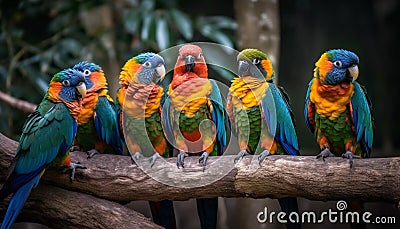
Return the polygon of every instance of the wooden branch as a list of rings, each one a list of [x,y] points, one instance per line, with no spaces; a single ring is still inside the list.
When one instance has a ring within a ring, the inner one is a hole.
[[[10,105],[10,106],[20,110],[26,113],[31,113],[34,111],[35,111],[37,105],[31,103],[26,101],[15,98],[1,91],[0,92],[0,99]]]
[[[33,190],[18,218],[19,221],[23,221],[40,223],[51,228],[122,228],[130,229],[131,228],[152,228],[157,229],[162,228],[141,214],[134,211],[117,203],[101,199],[85,194],[69,191],[49,185],[44,184],[40,184],[37,188]],[[0,204],[0,214],[4,216],[8,202],[2,201]]]
[[[131,164],[129,157],[112,155],[98,155],[87,161],[85,153],[78,152],[71,155],[72,161],[81,161],[88,169],[78,171],[76,175],[77,180],[71,183],[68,176],[60,174],[57,170],[47,170],[44,178],[45,182],[67,189],[86,193],[106,199],[125,202],[135,200],[151,200],[155,201],[164,199],[179,200],[186,200],[191,198],[228,197],[277,198],[290,196],[297,197],[302,197],[313,200],[351,200],[399,202],[400,198],[400,157],[355,160],[353,168],[349,168],[348,160],[340,158],[329,158],[324,161],[318,160],[311,156],[269,156],[260,168],[255,157],[247,157],[242,160],[224,176],[213,183],[205,184],[200,187],[192,187],[194,182],[200,182],[208,177],[214,177],[221,171],[233,166],[233,156],[209,157],[208,164],[214,164],[203,172],[198,162],[198,157],[189,157],[185,159],[185,169],[178,170],[175,166],[164,166],[163,160],[158,160],[150,172],[163,174],[164,180],[179,186],[171,186],[156,181],[136,166]],[[176,158],[170,158],[165,161],[174,165]],[[147,159],[143,164],[146,169],[148,165]],[[2,145],[0,143],[0,153],[4,151]],[[0,169],[4,171],[4,165],[0,164]],[[182,183],[187,186],[182,188]]]

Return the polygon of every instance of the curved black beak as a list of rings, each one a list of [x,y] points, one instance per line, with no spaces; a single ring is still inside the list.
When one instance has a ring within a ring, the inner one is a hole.
[[[240,77],[242,77],[248,75],[249,71],[249,67],[250,67],[249,63],[246,61],[242,61],[244,60],[240,61],[239,60],[238,69],[238,73]]]
[[[195,58],[191,55],[187,55],[185,59],[185,61],[186,71],[189,72],[194,70],[195,62]]]

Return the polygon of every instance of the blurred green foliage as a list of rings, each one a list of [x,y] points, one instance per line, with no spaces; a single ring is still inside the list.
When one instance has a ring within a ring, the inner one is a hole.
[[[69,1],[59,0],[22,0],[18,1],[0,1],[1,8],[0,13],[1,24],[0,41],[0,90],[18,98],[37,104],[41,101],[51,76],[60,70],[69,67],[82,60],[93,61],[102,66],[104,70],[115,68],[119,69],[126,60],[133,55],[145,51],[159,51],[178,44],[194,41],[212,41],[232,47],[235,42],[235,36],[236,22],[230,17],[210,15],[188,15],[180,6],[179,1],[157,0],[119,0],[115,1],[93,0],[73,0]],[[26,118],[26,114],[14,110],[4,103],[0,101],[0,131],[14,138],[19,132]],[[119,66],[109,66],[113,64]]]

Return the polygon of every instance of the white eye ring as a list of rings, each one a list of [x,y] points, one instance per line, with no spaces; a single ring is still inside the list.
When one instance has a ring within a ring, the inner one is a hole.
[[[89,76],[91,73],[91,71],[87,69],[85,70],[84,70],[82,74],[85,76]]]
[[[341,68],[342,66],[342,62],[340,61],[334,61],[333,63],[336,67]]]
[[[255,59],[251,62],[254,64],[255,64],[255,65],[260,63],[261,61],[259,59]]]
[[[179,54],[179,58],[182,60],[186,59],[185,58],[184,55],[183,56],[180,52]]]
[[[63,86],[68,86],[66,87],[70,86],[70,84],[69,80],[63,80],[62,83]]]
[[[197,58],[197,59],[201,59],[202,57],[202,53],[199,53],[198,57]]]
[[[143,66],[147,68],[150,68],[151,67],[151,63],[148,61],[144,63]]]

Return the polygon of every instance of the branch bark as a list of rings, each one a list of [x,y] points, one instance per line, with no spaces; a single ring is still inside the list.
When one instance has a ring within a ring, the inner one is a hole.
[[[0,99],[10,105],[10,106],[20,110],[26,113],[31,113],[36,109],[36,105],[26,101],[15,98],[1,91],[0,92]]]
[[[311,156],[269,156],[260,168],[256,158],[247,157],[242,160],[231,170],[214,183],[207,183],[200,187],[193,186],[191,182],[203,180],[207,177],[215,176],[215,171],[221,171],[233,165],[233,156],[210,157],[207,164],[214,164],[203,172],[198,162],[198,157],[189,157],[185,159],[185,169],[178,170],[173,166],[163,166],[162,160],[157,161],[151,170],[159,173],[172,184],[178,180],[183,180],[187,187],[172,186],[161,183],[153,179],[136,165],[132,165],[129,157],[112,155],[97,155],[90,160],[86,160],[86,153],[78,152],[71,155],[73,161],[81,161],[88,169],[78,171],[76,175],[77,180],[71,183],[68,176],[61,174],[56,170],[47,170],[43,180],[47,183],[67,189],[87,193],[105,199],[124,202],[135,200],[150,200],[155,201],[164,199],[179,200],[186,200],[191,198],[230,197],[274,198],[289,197],[302,197],[312,200],[352,200],[393,202],[398,203],[400,199],[400,157],[355,160],[353,168],[349,168],[348,160],[340,158],[329,158],[324,161],[318,160]],[[165,161],[174,165],[176,158],[170,158]],[[0,152],[4,153],[3,144],[0,144]],[[3,160],[1,160],[0,169],[4,170]],[[143,166],[148,166],[147,159]]]
[[[128,229],[133,228],[152,228],[157,229],[162,228],[141,214],[134,211],[117,203],[94,197],[89,195],[70,191],[49,185],[44,184],[40,184],[37,188],[33,190],[18,218],[19,221],[25,221],[43,224],[51,228],[124,228]],[[0,214],[4,215],[8,205],[3,201],[0,205]]]

